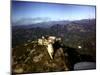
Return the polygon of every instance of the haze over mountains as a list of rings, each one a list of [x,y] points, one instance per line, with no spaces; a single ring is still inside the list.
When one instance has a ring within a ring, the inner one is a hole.
[[[39,23],[44,22],[49,22],[51,19],[47,17],[41,18],[42,17],[38,17],[34,18],[23,18],[19,20],[18,20],[12,24],[17,25],[26,25]]]
[[[37,17],[39,18],[32,18],[24,19],[26,18],[16,21],[18,22],[14,22],[14,24],[12,21],[12,26],[21,26],[19,27],[25,26],[30,27],[28,26],[33,27],[44,27],[45,28],[50,27],[57,24],[64,25],[72,23],[72,22],[80,24],[88,24],[91,20],[91,22],[95,20],[96,19],[85,19],[72,21],[66,20],[53,21],[49,18],[44,17],[46,18],[41,18]]]

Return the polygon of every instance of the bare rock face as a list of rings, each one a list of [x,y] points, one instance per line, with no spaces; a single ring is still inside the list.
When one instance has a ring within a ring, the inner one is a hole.
[[[54,59],[51,59],[48,53],[46,46],[40,45],[35,45],[34,47],[34,44],[31,44],[29,45],[25,46],[21,46],[21,47],[19,46],[18,48],[14,48],[13,51],[13,56],[12,60],[13,58],[12,67],[12,73],[35,73],[47,72],[51,72],[64,71],[69,70],[68,65],[67,67],[68,63],[68,61],[66,64],[64,55],[63,50],[64,49],[60,48],[58,49],[55,54],[53,58]],[[21,51],[22,53],[20,54],[20,50],[24,50],[25,51]],[[31,45],[31,47],[30,49],[30,45]],[[28,47],[28,51],[27,49]]]
[[[43,54],[39,54],[39,55],[34,57],[33,60],[33,62],[37,62],[41,61],[41,60],[43,56]]]

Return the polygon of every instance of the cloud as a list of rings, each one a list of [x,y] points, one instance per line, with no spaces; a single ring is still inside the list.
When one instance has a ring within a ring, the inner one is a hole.
[[[47,22],[51,21],[51,19],[47,17],[41,18],[42,17],[37,17],[35,18],[23,18],[14,23],[14,25],[23,25],[34,24],[43,22]]]

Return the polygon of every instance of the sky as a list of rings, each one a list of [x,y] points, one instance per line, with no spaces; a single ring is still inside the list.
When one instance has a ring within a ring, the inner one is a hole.
[[[40,22],[42,18],[43,21],[56,20],[54,21],[65,20],[75,20],[88,19],[95,18],[95,6],[91,6],[87,5],[88,6],[84,5],[77,5],[65,4],[49,3],[37,2],[33,2],[17,1],[12,1],[11,16],[13,22],[17,22],[23,19],[26,20],[24,21],[31,19],[29,20],[34,20],[34,22]]]

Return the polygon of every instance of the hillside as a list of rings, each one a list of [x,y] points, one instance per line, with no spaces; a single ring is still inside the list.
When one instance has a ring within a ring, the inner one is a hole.
[[[83,46],[84,50],[87,50],[85,51],[90,50],[91,50],[91,51],[88,52],[90,52],[90,54],[92,50],[92,54],[93,55],[95,54],[96,36],[96,21],[95,19],[89,20],[85,19],[87,20],[74,21],[70,22],[69,21],[67,25],[65,21],[63,21],[63,24],[59,24],[59,20],[57,25],[57,21],[55,25],[55,23],[51,23],[51,26],[47,28],[44,28],[46,27],[42,25],[44,24],[40,24],[41,27],[33,27],[29,25],[25,26],[12,26],[12,46],[13,48],[22,44],[27,43],[30,41],[33,41],[38,40],[36,39],[42,37],[40,36],[51,35],[59,37],[62,37],[63,41],[64,44],[70,47],[72,47],[76,48],[80,45]],[[36,24],[35,26],[37,26]]]
[[[44,72],[48,72],[65,71],[74,70],[74,64],[78,62],[85,61],[96,62],[96,20],[94,19],[90,19],[92,20],[85,19],[87,20],[74,21],[68,22],[64,21],[48,22],[48,25],[46,28],[45,26],[47,23],[42,23],[31,25],[24,25],[12,26],[12,72],[15,73],[29,73],[33,72],[34,73]],[[46,46],[37,44],[37,40],[43,36],[45,36],[46,35],[54,36],[59,37],[63,38],[62,39],[62,44],[63,46],[61,48],[57,49],[57,51],[55,55],[53,60],[51,60],[49,54],[48,54]],[[93,69],[96,68],[94,64],[94,67],[89,69]],[[87,67],[86,69],[88,69]]]

